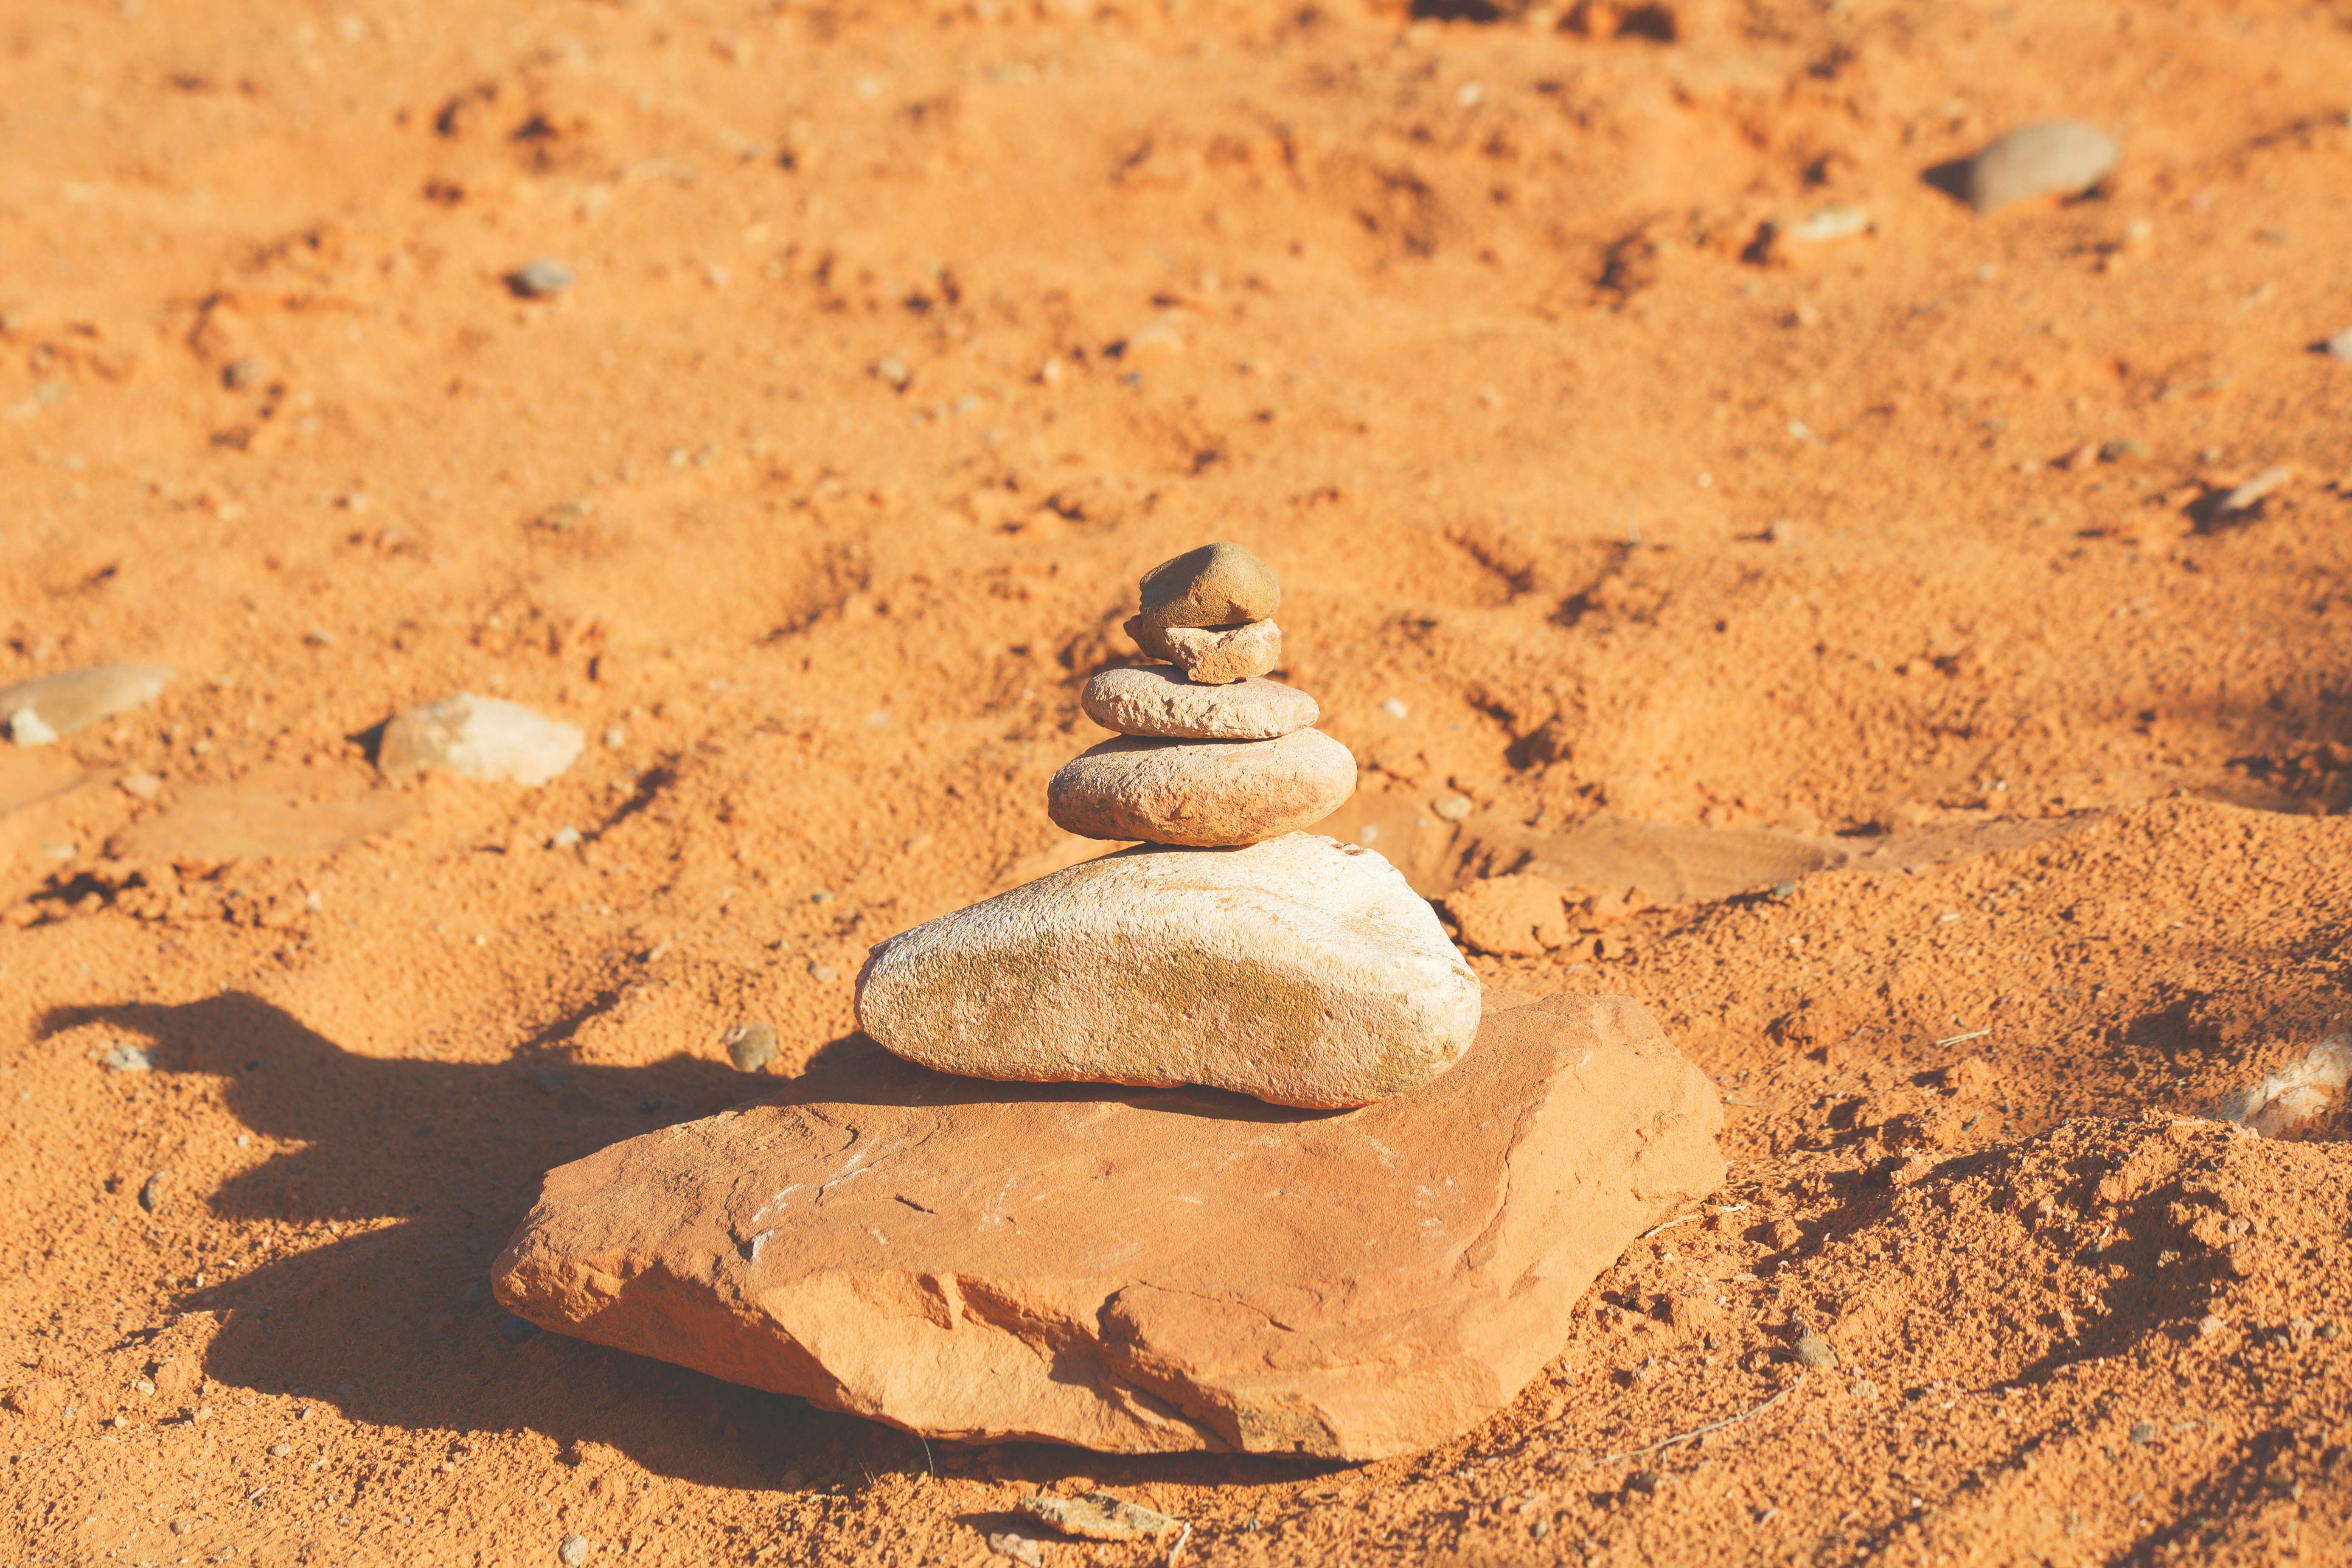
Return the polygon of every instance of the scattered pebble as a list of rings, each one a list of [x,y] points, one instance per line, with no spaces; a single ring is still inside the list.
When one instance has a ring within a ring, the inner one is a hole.
[[[384,731],[378,759],[381,770],[388,775],[437,769],[467,777],[540,786],[563,773],[577,757],[585,742],[578,727],[550,719],[520,703],[461,692],[440,701],[414,708],[394,716]]]
[[[768,1024],[757,1022],[745,1022],[735,1025],[726,1032],[725,1042],[730,1060],[738,1070],[748,1073],[761,1070],[776,1056],[778,1045],[777,1032]]]
[[[2129,1430],[2128,1440],[2132,1445],[2144,1446],[2153,1443],[2157,1436],[2157,1427],[2152,1421],[2143,1419],[2136,1422]]]
[[[559,1561],[569,1568],[576,1568],[586,1561],[590,1553],[590,1542],[584,1535],[572,1534],[562,1539],[557,1551]]]
[[[551,258],[541,258],[531,260],[507,276],[505,280],[514,296],[527,300],[550,298],[559,295],[572,285],[574,277],[568,268]]]
[[[813,961],[808,966],[808,973],[821,983],[830,983],[837,977],[837,971],[834,966]]]
[[[163,1204],[165,1179],[171,1173],[168,1166],[152,1173],[142,1185],[138,1195],[138,1202],[142,1209],[152,1214],[159,1211]]]
[[[886,355],[873,363],[872,374],[898,391],[904,391],[911,382],[911,372],[904,361],[897,355]]]
[[[281,1442],[270,1445],[266,1451],[270,1457],[282,1458],[289,1456],[293,1451],[290,1444]]]
[[[603,735],[603,742],[608,749],[618,749],[625,743],[627,737],[625,729],[617,725],[607,727]]]
[[[109,1070],[119,1072],[144,1072],[152,1070],[153,1065],[150,1051],[144,1047],[128,1045],[119,1045],[109,1050],[101,1059],[101,1066]]]
[[[1958,193],[1980,216],[2023,199],[2043,195],[2080,193],[2096,184],[2116,169],[2121,149],[2106,132],[2084,121],[2062,120],[2027,125],[2001,135],[1967,161],[1958,172]]]
[[[152,802],[160,793],[163,782],[159,776],[143,771],[134,771],[124,775],[117,781],[118,787],[137,799]]]
[[[1445,821],[1458,823],[1467,818],[1472,813],[1475,804],[1467,795],[1456,794],[1444,798],[1434,803],[1432,807],[1433,813]]]
[[[120,712],[147,702],[162,692],[174,673],[163,666],[123,665],[96,667],[62,672],[0,689],[0,721],[18,746],[46,745]]]
[[[2208,1313],[2199,1321],[2198,1331],[2200,1337],[2212,1338],[2222,1332],[2227,1327],[2226,1321],[2215,1314]]]
[[[1835,1352],[1826,1340],[1809,1329],[1801,1334],[1795,1344],[1795,1351],[1799,1360],[1806,1366],[1821,1370],[1834,1370],[1838,1363]]]
[[[2285,484],[2292,477],[2292,469],[2284,466],[2273,466],[2236,486],[2221,498],[2215,509],[2217,515],[2228,515],[2249,510],[2267,496]]]
[[[1392,719],[1402,720],[1408,716],[1408,707],[1400,700],[1393,698],[1383,700],[1380,705],[1380,710]]]
[[[549,847],[558,849],[575,847],[582,840],[582,836],[576,826],[567,825],[558,830],[549,840]]]
[[[2352,361],[2352,328],[2347,328],[2332,335],[2324,341],[2323,351],[2338,361]]]
[[[991,1552],[1025,1564],[1030,1568],[1041,1568],[1042,1556],[1036,1541],[1008,1531],[989,1534],[986,1539]]]
[[[233,391],[243,391],[261,384],[268,374],[267,362],[258,356],[247,355],[237,358],[222,368],[221,376],[223,386]]]

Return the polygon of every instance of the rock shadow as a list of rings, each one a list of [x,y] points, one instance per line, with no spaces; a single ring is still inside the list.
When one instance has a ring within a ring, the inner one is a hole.
[[[919,1439],[870,1423],[559,1335],[519,1331],[489,1295],[488,1271],[550,1169],[620,1140],[791,1088],[793,1080],[740,1074],[719,1063],[680,1057],[639,1067],[576,1066],[542,1050],[494,1064],[355,1056],[265,999],[232,991],[185,1005],[130,1004],[52,1009],[38,1025],[44,1037],[98,1023],[146,1037],[158,1078],[205,1074],[232,1115],[254,1134],[278,1144],[265,1161],[203,1196],[177,1196],[148,1222],[204,1273],[235,1277],[179,1290],[179,1310],[219,1313],[223,1324],[206,1353],[205,1373],[228,1388],[316,1401],[357,1422],[422,1433],[541,1432],[575,1465],[608,1447],[656,1473],[724,1487],[780,1487],[797,1469],[806,1484],[923,1468]],[[242,1227],[228,1260],[197,1205]]]

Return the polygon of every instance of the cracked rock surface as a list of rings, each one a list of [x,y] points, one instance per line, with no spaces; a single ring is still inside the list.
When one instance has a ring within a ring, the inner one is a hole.
[[[1115,1451],[1246,1450],[1361,1460],[1423,1447],[1463,1432],[1504,1406],[1546,1361],[1572,1302],[1638,1233],[1717,1185],[1721,1111],[1712,1087],[1630,998],[1488,996],[1477,1039],[1460,1065],[1423,1089],[1341,1115],[1297,1112],[1202,1089],[1124,1090],[1001,1084],[938,1075],[862,1043],[768,1101],[616,1144],[553,1172],[493,1274],[499,1300],[544,1327],[937,1436],[966,1440],[1036,1439]]]

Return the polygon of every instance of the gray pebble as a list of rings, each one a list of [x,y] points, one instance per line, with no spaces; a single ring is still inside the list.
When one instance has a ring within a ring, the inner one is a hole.
[[[507,276],[505,280],[512,293],[521,299],[542,299],[556,296],[572,285],[573,277],[570,269],[551,258],[540,258],[531,260]]]
[[[569,1568],[576,1568],[586,1561],[590,1553],[590,1542],[584,1535],[572,1534],[562,1539],[557,1551],[559,1561]]]
[[[2134,1424],[2128,1434],[2128,1440],[2131,1444],[2144,1446],[2153,1443],[2157,1435],[2157,1429],[2153,1421],[2140,1420]]]
[[[163,1203],[165,1179],[171,1173],[168,1166],[153,1173],[142,1185],[138,1195],[138,1201],[142,1209],[150,1213],[159,1212]]]
[[[152,1055],[146,1048],[135,1046],[122,1045],[110,1048],[101,1059],[101,1066],[111,1072],[145,1072],[152,1069]]]
[[[1806,1330],[1797,1340],[1795,1349],[1799,1360],[1808,1367],[1823,1370],[1834,1369],[1838,1363],[1834,1351],[1828,1342],[1811,1330]]]
[[[738,1070],[749,1073],[761,1070],[776,1056],[778,1043],[776,1031],[766,1023],[746,1022],[736,1025],[726,1033],[725,1041],[730,1060]]]
[[[2120,157],[2120,147],[2106,132],[2084,121],[2062,120],[2025,125],[1995,139],[1958,170],[1958,193],[1980,215],[2021,200],[2042,195],[2080,193],[2096,184],[2115,170]]]

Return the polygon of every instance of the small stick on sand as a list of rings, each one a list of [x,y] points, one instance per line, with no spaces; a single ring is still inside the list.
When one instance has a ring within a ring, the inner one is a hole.
[[[1603,1464],[1647,1455],[1749,1419],[1769,1409],[1795,1390],[1805,1380],[1805,1373],[1801,1369],[1796,1378],[1788,1385],[1748,1411],[1716,1421],[1643,1447],[1606,1456],[1594,1462]]]
[[[1174,1568],[1179,1555],[1189,1540],[1192,1526],[1189,1521],[1185,1521],[1179,1538],[1172,1545],[1166,1560],[1166,1568]]]

